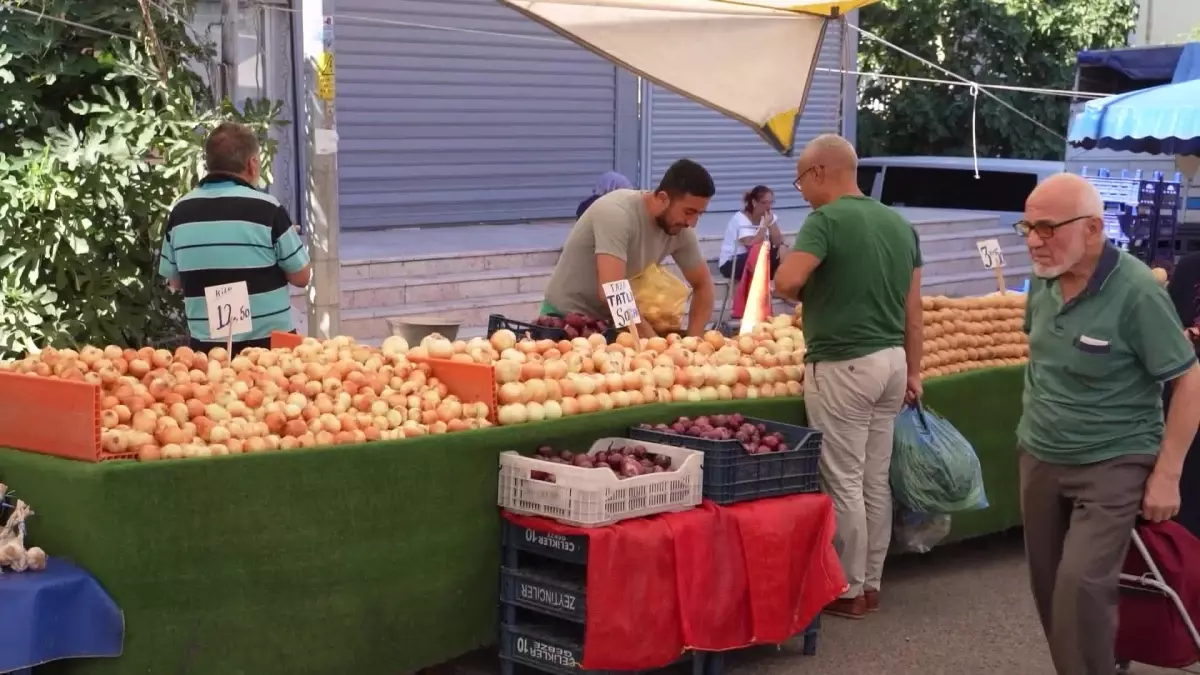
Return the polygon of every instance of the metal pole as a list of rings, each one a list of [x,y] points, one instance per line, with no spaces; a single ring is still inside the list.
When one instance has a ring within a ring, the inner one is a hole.
[[[237,94],[237,88],[239,9],[238,0],[222,0],[221,5],[221,89],[222,97],[233,102]]]
[[[308,290],[308,335],[322,340],[340,335],[340,285],[338,180],[334,66],[334,0],[295,0],[302,4],[302,22],[304,33],[304,62],[309,84],[306,90],[308,117],[309,172],[307,190],[307,218],[312,277]]]

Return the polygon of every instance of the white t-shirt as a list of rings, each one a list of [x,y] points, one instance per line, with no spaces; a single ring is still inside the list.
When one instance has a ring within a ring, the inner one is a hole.
[[[744,211],[739,211],[732,216],[727,226],[720,252],[718,264],[723,265],[737,255],[748,250],[740,241],[741,239],[754,236],[759,228],[746,216]]]

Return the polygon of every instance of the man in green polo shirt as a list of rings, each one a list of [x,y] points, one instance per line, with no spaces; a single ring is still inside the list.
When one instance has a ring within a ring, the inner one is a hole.
[[[1022,518],[1034,598],[1058,675],[1095,675],[1113,673],[1118,581],[1137,516],[1156,522],[1172,518],[1180,508],[1179,479],[1185,456],[1200,423],[1200,367],[1167,294],[1143,263],[1110,245],[1104,236],[1102,198],[1083,177],[1062,173],[1041,183],[1027,199],[1025,217],[1016,227],[1027,239],[1036,278],[1031,284],[1025,322],[1030,348],[1018,435]],[[1174,380],[1176,398],[1164,426],[1161,400],[1163,384]]]
[[[795,299],[803,292],[803,322],[806,345],[805,404],[810,424],[824,433],[820,469],[823,487],[833,501],[837,522],[836,545],[849,587],[825,612],[857,620],[878,608],[881,578],[892,529],[892,500],[889,477],[895,419],[906,399],[913,400],[921,394],[920,369],[923,324],[920,285],[921,256],[916,231],[899,213],[862,194],[857,185],[857,157],[852,145],[838,135],[819,136],[807,145],[798,163],[796,186],[815,209],[798,233],[793,252],[783,259],[774,279],[777,293]]]

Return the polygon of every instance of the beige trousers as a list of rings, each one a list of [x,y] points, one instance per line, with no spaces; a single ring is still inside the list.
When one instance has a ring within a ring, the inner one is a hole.
[[[804,396],[809,423],[824,434],[820,464],[822,485],[834,504],[837,523],[835,544],[849,587],[843,598],[856,598],[866,589],[879,590],[884,562],[890,542],[892,523],[892,500],[889,477],[895,419],[903,405],[908,375],[904,348],[895,347],[847,361],[806,364]]]

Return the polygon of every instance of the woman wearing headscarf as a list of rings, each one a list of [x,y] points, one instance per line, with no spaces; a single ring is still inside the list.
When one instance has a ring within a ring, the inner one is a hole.
[[[1184,327],[1194,343],[1198,345],[1197,351],[1200,356],[1200,253],[1192,253],[1182,258],[1175,267],[1167,288],[1169,294]],[[1194,535],[1200,537],[1200,436],[1198,434],[1187,455],[1180,481],[1181,505],[1177,520]],[[1165,403],[1166,407],[1170,405],[1170,392],[1168,388]]]
[[[592,191],[592,195],[580,203],[577,209],[577,218],[581,216],[593,202],[604,195],[619,189],[633,189],[631,182],[623,175],[615,171],[611,171],[603,174],[599,179]]]

